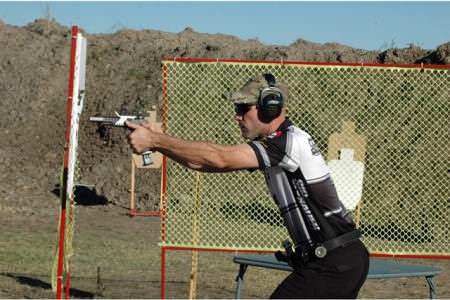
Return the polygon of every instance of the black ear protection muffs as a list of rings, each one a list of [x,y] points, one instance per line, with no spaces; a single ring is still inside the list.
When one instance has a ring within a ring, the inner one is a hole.
[[[269,86],[260,91],[260,93],[257,105],[260,120],[265,123],[269,123],[280,115],[282,110],[284,100],[283,95],[280,89],[276,87],[276,79],[272,74],[268,73],[263,75]]]

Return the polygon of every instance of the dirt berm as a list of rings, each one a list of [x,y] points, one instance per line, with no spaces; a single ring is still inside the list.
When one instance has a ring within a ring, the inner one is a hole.
[[[256,40],[242,40],[230,35],[197,33],[190,27],[179,33],[169,33],[152,30],[122,30],[112,34],[91,34],[84,32],[88,39],[87,76],[87,96],[81,122],[79,157],[82,183],[95,186],[95,192],[112,204],[127,206],[129,197],[130,151],[125,139],[125,132],[119,129],[112,130],[108,143],[100,139],[95,126],[86,121],[89,116],[123,110],[132,111],[144,110],[153,105],[159,105],[161,97],[161,57],[227,58],[261,60],[293,60],[331,62],[450,64],[450,41],[434,50],[422,49],[413,45],[402,49],[391,49],[381,52],[357,49],[334,43],[318,44],[299,39],[289,46],[265,45]],[[66,112],[66,102],[70,46],[70,28],[48,20],[37,20],[23,27],[11,26],[0,21],[0,210],[18,213],[31,214],[57,208],[58,198],[54,196],[61,172]],[[158,199],[160,175],[157,171],[139,172],[137,185],[140,208],[151,209]]]

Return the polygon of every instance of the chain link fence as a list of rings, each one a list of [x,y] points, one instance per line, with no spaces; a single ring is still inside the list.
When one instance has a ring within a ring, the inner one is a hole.
[[[276,78],[290,86],[286,113],[296,125],[312,135],[327,161],[341,199],[352,212],[358,227],[362,230],[363,240],[371,252],[390,254],[437,255],[450,255],[449,183],[449,121],[450,69],[414,66],[366,66],[311,64],[291,62],[277,63],[262,62],[165,60],[163,64],[164,102],[164,126],[168,134],[186,139],[210,141],[223,144],[243,143],[238,126],[233,120],[234,106],[222,96],[226,93],[240,88],[249,77],[266,72],[274,74]],[[242,171],[220,174],[201,173],[189,170],[168,159],[165,177],[167,186],[163,194],[162,246],[173,246],[218,249],[254,250],[258,251],[279,249],[282,241],[288,237],[275,203],[269,196],[262,173]]]

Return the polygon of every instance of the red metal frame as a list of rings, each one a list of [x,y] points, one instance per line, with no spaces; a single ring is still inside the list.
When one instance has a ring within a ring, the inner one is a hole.
[[[370,254],[371,257],[392,258],[392,259],[396,258],[405,259],[427,259],[446,260],[450,260],[450,256],[440,255],[423,255],[403,254],[393,254],[379,253],[375,252]]]
[[[166,230],[165,225],[166,217],[165,213],[166,209],[166,203],[167,181],[167,157],[164,155],[163,157],[161,183],[161,213],[160,217],[161,223],[161,239],[164,243],[166,236]],[[167,85],[168,69],[166,65],[163,65],[162,72],[163,77],[162,88],[163,101],[162,106],[162,128],[163,132],[166,132],[167,128],[168,112]],[[166,249],[163,245],[161,248],[161,268],[160,291],[161,299],[165,299],[165,263]]]
[[[76,48],[78,29],[77,25],[72,27],[71,46],[71,57],[69,75],[67,105],[66,124],[63,169],[63,183],[61,199],[61,210],[59,234],[58,253],[57,278],[57,284],[56,299],[62,299],[63,281],[64,248],[65,236],[66,214],[67,188],[67,178],[69,154],[70,135],[71,125],[72,106],[75,65]],[[65,296],[69,299],[70,279],[70,274],[67,274]]]
[[[167,181],[167,158],[164,154],[162,163],[161,190],[161,216],[160,214],[161,220],[161,237],[162,241],[165,241],[165,223],[166,217],[165,213],[166,209],[166,203]],[[162,128],[163,132],[167,132],[168,110],[167,87],[168,69],[166,65],[163,65],[162,72],[162,94],[163,98],[162,109]]]
[[[252,60],[230,59],[225,59],[219,58],[215,59],[209,58],[176,57],[163,57],[162,60],[165,61],[184,62],[188,63],[207,62],[241,63],[281,64],[298,65],[327,66],[343,66],[366,67],[384,67],[413,68],[436,69],[450,69],[450,65],[443,65],[421,64],[391,64],[369,63],[345,63],[323,62],[316,62],[298,61],[284,60],[274,61]]]
[[[137,216],[150,217],[160,217],[161,213],[160,211],[141,211],[134,209],[129,209],[127,214],[131,217]]]
[[[191,63],[212,62],[235,63],[275,64],[303,65],[318,66],[340,66],[363,67],[378,67],[387,68],[391,67],[402,68],[441,69],[450,69],[450,65],[411,64],[392,64],[362,63],[339,63],[317,62],[295,61],[284,60],[276,61],[249,60],[231,59],[225,59],[219,58],[215,59],[207,58],[177,57],[163,57],[161,61],[167,61]],[[191,251],[219,252],[254,253],[273,253],[273,251],[260,250],[262,251],[254,250],[224,249],[216,248],[204,248],[173,246],[161,246],[161,299],[165,299],[165,260],[166,252],[170,250]],[[167,156],[163,157],[161,192],[162,193],[161,220],[161,239],[164,243],[166,234],[165,227],[165,213],[166,205],[165,200],[167,188]],[[450,256],[436,255],[421,255],[371,253],[370,256],[375,257],[425,259],[450,259]],[[169,77],[167,66],[163,64],[163,83],[162,87],[163,91],[163,128],[165,133],[167,126],[168,104],[167,95],[167,78]]]
[[[178,251],[176,250],[183,251],[189,251],[210,252],[225,252],[246,253],[254,253],[259,254],[274,253],[274,251],[268,250],[258,250],[242,249],[236,248],[232,249],[228,248],[204,248],[198,247],[176,246],[161,246],[163,247],[160,247],[165,249],[165,251],[169,250]]]
[[[161,247],[161,274],[160,283],[161,287],[160,288],[161,299],[165,299],[165,251],[166,251],[165,247]]]

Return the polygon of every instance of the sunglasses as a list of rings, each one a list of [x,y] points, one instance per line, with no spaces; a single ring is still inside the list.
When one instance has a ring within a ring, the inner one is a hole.
[[[236,115],[241,116],[245,115],[251,108],[251,107],[255,105],[256,104],[235,104],[235,111]]]

